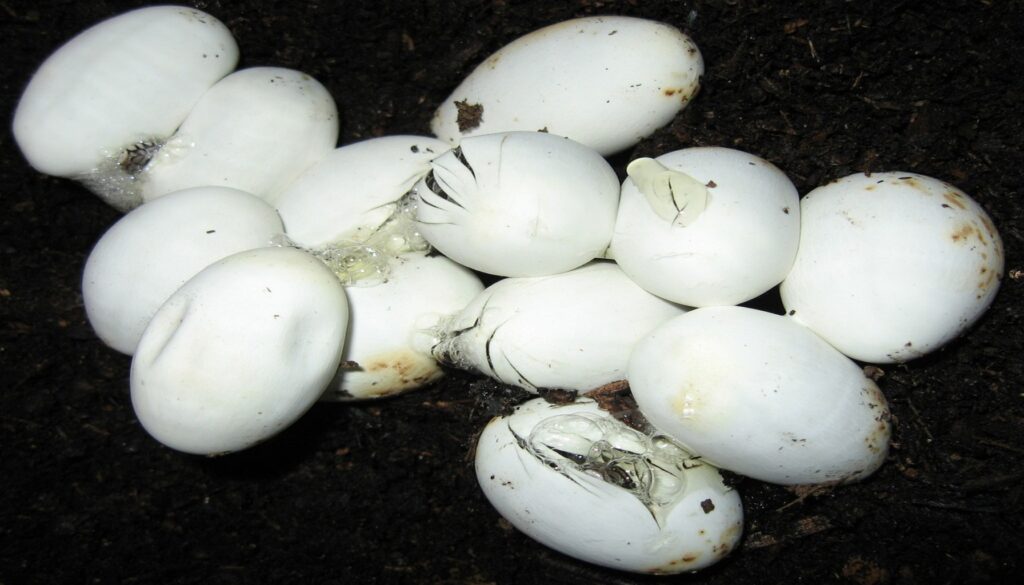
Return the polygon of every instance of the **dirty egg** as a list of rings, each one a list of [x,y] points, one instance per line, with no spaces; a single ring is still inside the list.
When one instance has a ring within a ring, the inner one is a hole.
[[[553,405],[540,398],[524,403],[509,416],[495,418],[486,426],[477,444],[475,460],[476,475],[484,494],[497,511],[518,529],[544,545],[576,558],[606,567],[633,572],[663,574],[697,570],[713,564],[735,547],[742,533],[742,507],[738,493],[724,485],[718,469],[692,456],[668,436],[641,434],[600,409],[595,402],[584,397],[571,404]]]
[[[509,132],[468,138],[430,163],[431,171],[415,186],[416,220],[420,231],[429,243],[450,258],[472,269],[500,276],[538,276],[568,271],[603,255],[611,239],[619,197],[619,180],[609,164],[593,150],[568,139],[541,132]]]
[[[86,261],[82,282],[83,303],[90,323],[99,338],[110,347],[129,355],[133,353],[149,321],[165,301],[187,280],[212,263],[235,253],[269,245],[284,229],[276,211],[267,203],[248,193],[225,187],[197,187],[176,192],[141,206],[126,214],[107,230],[94,247]]]
[[[631,278],[650,292],[672,301],[691,306],[732,305],[750,300],[780,283],[789,271],[796,256],[800,234],[798,190],[781,170],[762,158],[737,150],[718,147],[695,147],[676,151],[651,159],[635,159],[627,169],[629,176],[622,184],[620,205],[611,246],[611,255]]]
[[[648,293],[633,282],[612,262],[596,261],[576,270],[552,276],[502,279],[488,287],[461,311],[437,326],[432,352],[443,363],[482,373],[502,382],[536,393],[541,389],[561,389],[587,391],[624,378],[629,356],[636,341],[666,320],[683,313],[685,309]]]
[[[294,422],[317,400],[338,369],[348,321],[348,308],[344,289],[332,272],[310,254],[291,248],[266,247],[230,255],[199,272],[172,295],[156,312],[143,334],[132,361],[130,382],[132,403],[140,423],[154,438],[175,450],[196,454],[213,455],[242,450],[269,438]]]
[[[708,462],[733,472],[767,482],[787,485],[853,482],[869,476],[885,461],[891,434],[889,408],[877,386],[858,366],[811,331],[786,317],[742,307],[709,307],[694,310],[668,321],[638,342],[629,362],[627,378],[640,410],[653,425]]]
[[[605,156],[626,149],[670,122],[696,95],[704,68],[702,57],[692,39],[674,27],[661,22],[621,16],[599,16],[565,21],[534,31],[503,47],[480,64],[438,108],[430,125],[436,136],[455,145],[466,137],[514,130],[543,131],[577,140]]]
[[[37,71],[21,96],[13,121],[13,135],[29,163],[41,173],[81,180],[96,188],[97,176],[111,174],[107,187],[119,177],[130,182],[140,151],[148,151],[171,136],[205,92],[236,67],[239,49],[229,31],[218,19],[198,10],[176,6],[157,6],[130,11],[102,22],[80,33],[52,54]],[[139,203],[137,198],[125,201],[114,188],[99,193],[107,202],[124,211]]]
[[[905,171],[851,175],[807,193],[801,204],[801,245],[792,270],[781,286],[782,300],[794,320],[812,329],[845,354],[857,360],[874,363],[906,362],[935,350],[964,332],[983,314],[997,294],[1004,271],[1004,251],[1000,236],[986,212],[967,194],[946,182]]]
[[[442,256],[428,256],[424,253],[410,253],[394,259],[387,280],[374,286],[346,286],[346,294],[349,302],[350,320],[341,367],[321,400],[340,401],[389,396],[417,388],[440,379],[444,373],[430,352],[429,327],[441,319],[459,311],[483,290],[483,285],[474,273]],[[427,343],[419,343],[425,335]]]

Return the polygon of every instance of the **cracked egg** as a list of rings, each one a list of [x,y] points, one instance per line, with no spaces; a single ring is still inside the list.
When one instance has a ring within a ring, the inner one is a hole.
[[[667,574],[698,570],[716,562],[733,550],[741,537],[743,514],[739,493],[725,485],[718,470],[690,454],[669,437],[659,434],[649,435],[630,428],[600,408],[592,399],[583,398],[559,406],[538,398],[518,406],[510,416],[494,418],[485,428],[476,447],[475,465],[477,478],[486,497],[499,513],[522,532],[541,543],[580,560],[615,569],[640,573]]]

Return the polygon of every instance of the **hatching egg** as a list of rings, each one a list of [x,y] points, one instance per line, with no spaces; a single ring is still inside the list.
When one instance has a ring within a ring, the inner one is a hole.
[[[585,398],[558,406],[537,398],[517,407],[511,415],[494,418],[479,437],[475,458],[476,475],[484,494],[497,511],[515,527],[538,542],[583,561],[620,570],[654,574],[668,574],[698,570],[719,561],[737,546],[742,530],[742,506],[738,493],[724,484],[718,469],[691,455],[670,438],[660,434],[649,435],[630,428],[597,406],[594,401]]]

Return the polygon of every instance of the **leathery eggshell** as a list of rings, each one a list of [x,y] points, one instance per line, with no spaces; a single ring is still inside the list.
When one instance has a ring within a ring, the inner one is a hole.
[[[237,71],[219,81],[204,94],[174,135],[153,157],[140,174],[139,188],[143,201],[149,201],[167,193],[194,186],[207,185],[228,186],[252,193],[275,205],[279,193],[308,168],[334,149],[338,138],[338,112],[333,98],[319,82],[303,72],[279,67],[256,67]]]
[[[133,407],[144,428],[157,440],[174,449],[189,453],[214,455],[241,450],[269,438],[295,421],[317,400],[339,367],[348,318],[347,302],[342,285],[328,268],[309,254],[293,248],[262,248],[234,254],[204,269],[174,293],[155,314],[140,341],[131,366],[131,395]]]
[[[719,561],[735,547],[742,533],[742,506],[737,492],[725,486],[717,469],[685,452],[679,445],[663,435],[649,436],[632,429],[599,408],[593,400],[585,398],[559,406],[537,398],[517,407],[511,415],[493,419],[480,435],[475,454],[476,476],[486,497],[499,513],[521,531],[542,544],[583,561],[615,569],[640,573],[667,574],[698,570]]]
[[[568,137],[606,155],[626,149],[669,122],[696,95],[704,68],[702,57],[693,41],[679,30],[665,23],[623,16],[600,16],[569,20],[534,31],[505,46],[479,65],[437,109],[430,126],[437,137],[456,145],[465,137],[516,130],[541,131]]]
[[[383,226],[400,211],[401,200],[430,169],[430,161],[448,150],[446,143],[427,137],[399,135],[369,139],[337,148],[308,169],[277,198],[277,207],[285,224],[289,238],[305,248],[318,248],[343,242],[366,242],[378,234]]]
[[[276,211],[264,201],[245,192],[223,187],[197,187],[176,192],[135,209],[118,220],[97,242],[86,261],[82,283],[83,302],[89,320],[98,337],[111,347],[129,356],[133,353],[151,317],[170,296],[191,277],[213,262],[238,252],[271,245],[273,238],[284,231]]]
[[[157,6],[130,11],[97,24],[72,39],[45,60],[23,93],[13,120],[13,133],[28,162],[42,173],[81,179],[108,163],[110,167],[124,162],[127,150],[143,142],[166,139],[180,125],[196,102],[214,83],[234,69],[238,58],[238,47],[225,25],[207,13],[181,6]]]
[[[428,256],[424,253],[410,253],[398,257],[392,262],[389,276],[385,282],[371,286],[346,286],[350,312],[350,320],[341,368],[321,399],[333,401],[375,398],[393,395],[424,386],[442,377],[444,373],[429,351],[416,343],[420,328],[463,309],[484,287],[474,273],[442,256]]]
[[[797,189],[781,170],[762,158],[737,150],[718,147],[697,147],[675,151],[645,162],[652,168],[637,172],[638,160],[629,165],[630,176],[622,185],[621,198],[610,253],[631,278],[650,292],[672,301],[691,306],[733,305],[745,302],[771,289],[786,277],[797,253],[800,235],[799,200]],[[703,205],[693,212],[691,205]]]
[[[537,276],[568,271],[603,255],[611,239],[619,197],[619,181],[610,165],[594,151],[569,139],[538,132],[510,132],[466,138],[460,145],[431,161],[431,172],[415,186],[417,225],[427,241],[445,255],[470,268],[501,276]]]
[[[802,199],[802,241],[792,270],[781,286],[782,299],[792,318],[818,333],[845,354],[857,360],[876,363],[905,362],[935,350],[967,330],[989,307],[999,288],[1004,271],[1004,251],[1000,235],[986,212],[968,195],[944,181],[913,173],[888,172],[851,175],[813,190]]]
[[[462,310],[441,325],[432,353],[445,363],[480,372],[502,382],[536,392],[540,389],[562,389],[588,391],[624,378],[629,357],[635,343],[658,325],[683,313],[685,309],[646,292],[632,281],[612,262],[596,261],[577,269],[552,276],[502,279],[488,287]]]
[[[891,433],[889,408],[877,385],[854,363],[808,329],[785,317],[741,307],[711,307],[696,309],[663,324],[638,343],[630,359],[627,378],[640,410],[655,427],[679,441],[685,448],[718,467],[767,482],[785,484],[845,483],[863,479],[876,470],[886,458]]]

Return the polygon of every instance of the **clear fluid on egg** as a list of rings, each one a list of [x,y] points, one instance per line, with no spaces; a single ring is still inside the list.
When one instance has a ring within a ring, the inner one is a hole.
[[[661,435],[646,435],[612,418],[582,414],[568,414],[551,417],[538,424],[524,442],[527,450],[552,468],[564,474],[575,472],[585,473],[627,490],[644,504],[658,522],[668,512],[686,488],[685,470],[700,464],[671,438]]]
[[[141,138],[119,152],[105,153],[101,164],[87,173],[76,177],[78,181],[108,204],[122,212],[130,211],[142,203],[142,197],[138,183],[145,168],[163,147],[165,141],[155,138]]]
[[[429,245],[416,228],[414,197],[407,196],[398,201],[394,213],[362,242],[339,242],[306,251],[319,259],[332,270],[345,286],[372,286],[385,282],[390,274],[391,262],[399,254],[429,250]],[[273,241],[271,245],[300,247],[283,234]]]

